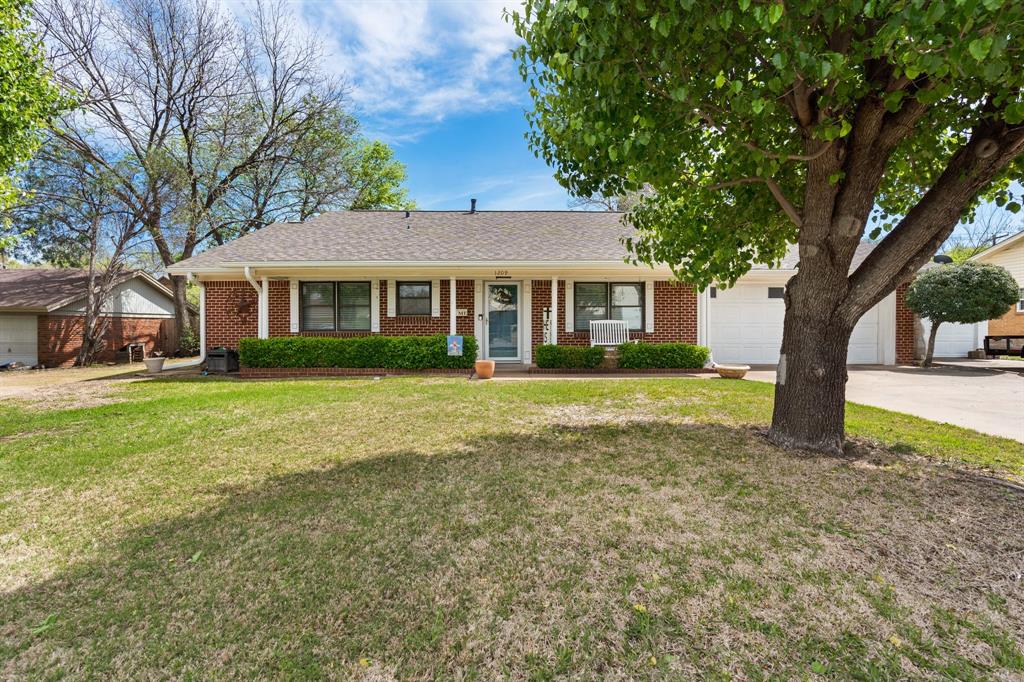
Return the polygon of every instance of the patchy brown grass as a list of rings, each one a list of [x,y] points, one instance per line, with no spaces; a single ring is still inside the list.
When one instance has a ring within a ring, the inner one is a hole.
[[[895,678],[1018,679],[1024,672],[1024,600],[1020,587],[1024,541],[1024,496],[947,462],[962,452],[1000,448],[1002,458],[1024,457],[1004,441],[900,416],[900,443],[914,442],[914,451],[893,450],[885,428],[862,434],[844,459],[782,452],[763,439],[766,387],[725,382],[656,379],[606,382],[477,384],[463,381],[157,382],[127,386],[125,403],[80,409],[0,414],[0,435],[22,435],[0,445],[0,516],[4,582],[0,608],[0,675],[11,677],[343,677],[361,679],[490,678]]]

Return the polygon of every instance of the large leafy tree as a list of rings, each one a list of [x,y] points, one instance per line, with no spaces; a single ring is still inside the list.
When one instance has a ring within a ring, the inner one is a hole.
[[[787,285],[784,335],[770,438],[778,444],[839,453],[843,443],[847,345],[857,319],[920,269],[981,198],[996,198],[1012,210],[1020,207],[1009,194],[1009,178],[1021,176],[1024,145],[1024,4],[1014,0],[849,0],[828,3],[817,0],[608,0],[598,3],[569,0],[529,0],[511,19],[525,43],[517,53],[534,102],[528,137],[534,149],[557,169],[557,177],[575,195],[619,195],[647,185],[654,191],[629,213],[639,232],[629,243],[636,261],[669,263],[679,277],[700,286],[734,282],[755,262],[774,263],[794,241],[799,247],[799,273]],[[850,268],[859,241],[884,235],[877,248],[857,268]]]
[[[0,0],[0,211],[13,204],[18,195],[10,173],[19,165],[29,159],[41,141],[43,132],[62,104],[58,89],[52,84],[37,37],[30,29],[29,4],[26,0]],[[0,224],[0,253],[13,244],[13,235],[5,235],[6,229]]]
[[[1020,290],[1016,281],[1005,268],[996,265],[966,262],[927,269],[918,274],[909,286],[906,297],[907,306],[920,316],[928,318],[931,324],[926,352],[922,365],[926,367],[932,364],[937,333],[941,324],[946,323],[970,324],[1001,317],[1020,299]]]

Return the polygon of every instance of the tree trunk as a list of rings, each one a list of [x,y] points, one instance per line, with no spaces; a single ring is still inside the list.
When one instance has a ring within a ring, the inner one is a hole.
[[[932,364],[935,343],[937,332],[941,322],[937,321],[932,321],[927,347],[925,356],[921,364],[922,367],[930,367]]]
[[[842,454],[844,435],[846,367],[848,344],[853,327],[838,321],[833,313],[837,302],[812,290],[805,291],[791,280],[791,287],[787,289],[787,302],[782,349],[777,375],[773,415],[769,438],[772,442],[785,448],[814,450],[835,455]]]
[[[170,335],[170,347],[169,352],[173,353],[179,349],[181,335],[186,328],[191,328],[191,321],[188,312],[188,307],[186,293],[187,281],[185,276],[177,275],[170,275],[172,289],[176,323]]]

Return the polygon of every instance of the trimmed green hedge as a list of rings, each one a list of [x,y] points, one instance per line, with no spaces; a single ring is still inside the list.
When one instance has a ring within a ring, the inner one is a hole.
[[[710,356],[710,352],[707,347],[682,343],[627,343],[618,346],[618,367],[628,369],[669,368],[676,369],[694,369],[703,368]]]
[[[246,338],[239,342],[239,358],[242,366],[253,368],[367,368],[404,369],[472,368],[476,359],[477,345],[474,336],[464,336],[463,356],[451,356],[447,354],[446,335],[404,336],[399,337],[377,336],[345,337],[284,337],[264,339]]]
[[[604,357],[604,349],[600,347],[590,347],[551,345],[538,345],[535,350],[535,361],[538,367],[543,368],[573,369],[584,368],[595,368],[600,366]]]

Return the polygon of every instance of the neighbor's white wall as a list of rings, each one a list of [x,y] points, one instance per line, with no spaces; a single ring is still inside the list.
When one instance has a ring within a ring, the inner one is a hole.
[[[1020,287],[1024,287],[1024,240],[1020,240],[1004,249],[998,250],[991,254],[978,259],[978,261],[1001,266],[1007,269],[1017,282]]]

